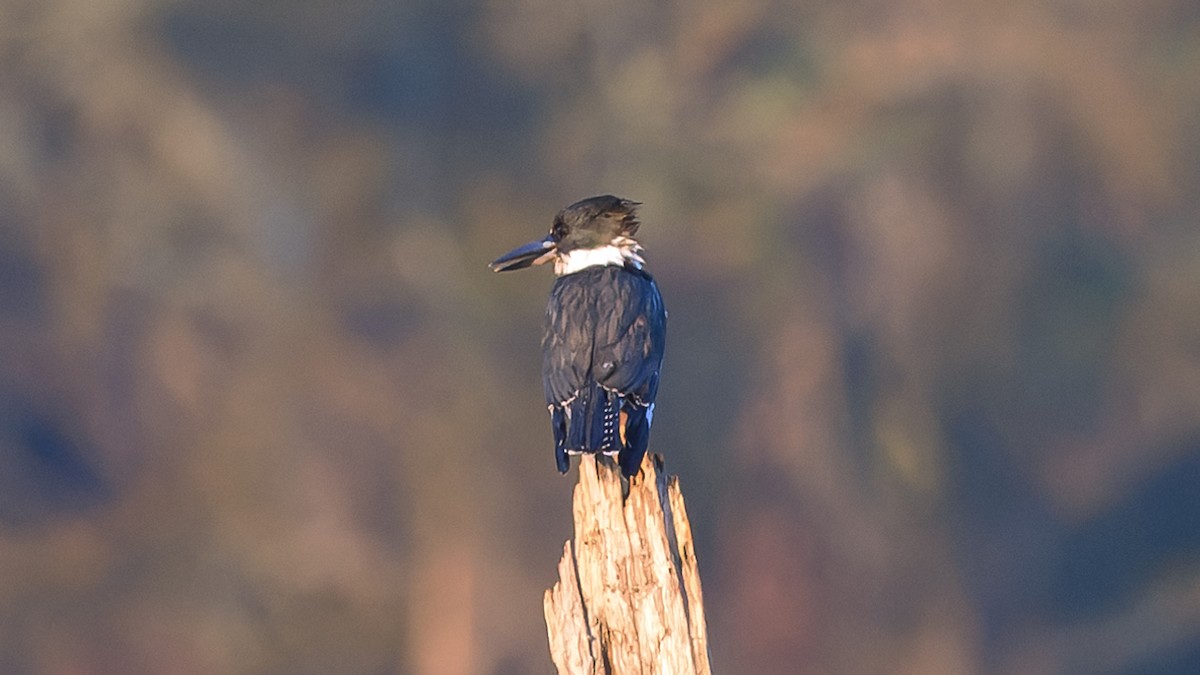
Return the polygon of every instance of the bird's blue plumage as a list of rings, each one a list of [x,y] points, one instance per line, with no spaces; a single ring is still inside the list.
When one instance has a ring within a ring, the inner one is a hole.
[[[650,274],[630,266],[607,265],[587,268],[558,278],[550,295],[543,341],[543,382],[553,428],[558,469],[566,472],[568,453],[615,453],[625,475],[635,474],[648,445],[651,418],[665,345],[666,313],[657,286]]]

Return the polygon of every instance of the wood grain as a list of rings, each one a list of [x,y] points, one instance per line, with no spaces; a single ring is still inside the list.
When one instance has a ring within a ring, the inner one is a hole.
[[[687,513],[677,477],[665,477],[660,455],[646,455],[640,473],[624,483],[612,458],[583,455],[580,462],[579,479],[573,498],[575,539],[566,543],[556,584],[546,592],[544,606],[552,659],[561,674],[707,674],[711,673],[701,586]]]

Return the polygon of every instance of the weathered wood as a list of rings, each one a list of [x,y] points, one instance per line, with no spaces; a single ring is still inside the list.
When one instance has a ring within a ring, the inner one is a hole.
[[[640,473],[624,485],[619,470],[611,458],[583,455],[580,462],[580,476],[573,499],[575,540],[566,544],[559,566],[559,581],[545,593],[544,606],[552,658],[561,674],[610,675],[650,674],[707,675],[711,674],[700,580],[693,547],[691,531],[677,477],[664,477],[661,455],[647,455]]]

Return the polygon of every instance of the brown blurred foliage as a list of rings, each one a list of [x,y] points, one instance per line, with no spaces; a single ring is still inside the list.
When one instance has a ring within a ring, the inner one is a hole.
[[[1188,0],[1081,2],[1077,0],[830,2],[366,2],[130,0],[3,0],[0,4],[0,671],[19,673],[549,673],[540,603],[570,525],[570,479],[555,474],[540,388],[537,343],[548,275],[492,276],[485,262],[546,229],[559,206],[606,191],[645,201],[643,241],[671,311],[670,341],[653,447],[683,479],[705,583],[715,668],[730,673],[1184,673],[1200,669],[1200,85],[1200,11]]]

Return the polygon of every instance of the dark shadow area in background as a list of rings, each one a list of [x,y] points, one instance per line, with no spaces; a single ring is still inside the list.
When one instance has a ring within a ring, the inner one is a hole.
[[[1200,672],[1200,640],[1194,640],[1176,648],[1168,649],[1152,658],[1114,675],[1194,675]]]
[[[98,505],[110,496],[110,489],[91,461],[68,423],[58,418],[67,408],[58,406],[53,413],[37,409],[20,399],[20,394],[3,390],[0,394],[0,522],[11,527],[30,527],[56,515],[78,512]]]
[[[537,134],[541,98],[501,69],[482,46],[474,44],[467,4],[428,2],[390,6],[385,3],[370,11],[316,10],[330,21],[327,32],[316,31],[311,25],[280,20],[278,13],[290,11],[286,2],[277,10],[247,11],[237,6],[225,9],[177,4],[165,11],[159,21],[161,39],[190,70],[213,86],[243,90],[282,85],[334,118],[347,113],[399,133],[406,129],[419,130],[423,141],[439,146],[445,154],[440,165],[456,169],[473,164],[501,164],[511,171],[510,157],[527,153]],[[443,189],[426,196],[447,198],[459,192],[453,186],[468,177],[445,174]],[[433,206],[452,212],[454,204],[439,200]]]
[[[1062,545],[1062,556],[1054,576],[1053,593],[1049,603],[1055,617],[1067,620],[1112,611],[1131,600],[1176,566],[1184,567],[1200,557],[1200,437],[1188,443],[1182,460],[1149,477],[1111,508],[1065,533]]]

